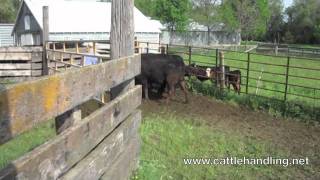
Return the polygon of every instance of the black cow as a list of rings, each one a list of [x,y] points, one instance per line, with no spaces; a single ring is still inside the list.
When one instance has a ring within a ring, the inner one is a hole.
[[[141,54],[141,74],[136,77],[136,82],[142,84],[146,100],[149,99],[148,92],[148,88],[153,84],[157,84],[161,87],[160,90],[161,93],[167,90],[168,96],[166,97],[168,102],[172,97],[175,92],[175,88],[178,84],[183,91],[185,95],[185,102],[188,102],[187,91],[184,78],[185,72],[185,65],[183,61],[182,57],[175,55],[153,54]]]

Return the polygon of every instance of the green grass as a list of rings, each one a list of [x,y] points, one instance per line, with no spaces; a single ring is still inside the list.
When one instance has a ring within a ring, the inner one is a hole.
[[[55,129],[51,127],[53,127],[53,122],[51,121],[40,125],[29,131],[20,135],[4,144],[0,145],[0,169],[4,168],[14,160],[15,160],[33,149],[38,146],[42,144],[51,138],[55,136]]]
[[[261,165],[256,166],[250,165],[239,166],[233,165],[185,165],[182,158],[212,158],[239,157],[257,158],[271,156],[279,158],[283,158],[290,157],[290,152],[276,148],[272,144],[250,137],[245,137],[240,134],[231,133],[208,126],[198,120],[184,119],[172,114],[161,113],[159,114],[148,114],[144,119],[140,131],[142,138],[142,149],[140,161],[140,167],[132,179],[147,180],[170,179],[264,179],[291,179],[302,172],[307,173],[316,171],[309,166],[295,166],[285,167],[278,165],[267,166]]]
[[[248,88],[248,93],[251,94],[275,98],[280,100],[284,100],[284,96],[286,79],[285,75],[287,70],[286,66],[287,64],[287,58],[278,56],[270,56],[258,54],[250,54],[250,66]],[[320,98],[320,79],[320,69],[320,60],[312,61],[299,58],[290,58],[290,65],[289,74],[291,77],[288,78],[288,90],[287,101],[300,101],[314,107],[320,107],[320,101],[313,98]],[[246,92],[245,84],[246,84],[248,53],[225,51],[224,55],[225,57],[225,65],[231,66],[231,70],[240,69],[242,76],[242,88],[241,92]],[[197,48],[192,51],[191,61],[199,65],[215,66],[216,62],[216,50],[206,50]],[[178,48],[171,48],[171,51],[187,52],[186,48],[180,47]],[[187,54],[177,53],[183,56],[187,63],[189,58]],[[308,78],[317,78],[315,79],[309,79],[294,77],[293,76],[302,76]],[[293,67],[311,68],[316,70],[309,70]],[[300,97],[299,95],[304,96],[308,97]],[[266,65],[268,64],[274,64],[272,65]]]

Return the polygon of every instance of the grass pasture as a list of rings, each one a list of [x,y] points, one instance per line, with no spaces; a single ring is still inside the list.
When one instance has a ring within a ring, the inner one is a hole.
[[[190,104],[182,105],[182,97],[168,105],[160,105],[156,102],[145,102],[142,107],[144,114],[140,132],[142,140],[142,148],[139,168],[135,175],[132,179],[139,180],[150,180],[169,179],[186,180],[191,179],[266,179],[303,179],[308,178],[313,179],[319,176],[318,170],[319,168],[317,150],[317,145],[319,138],[313,139],[307,142],[304,147],[299,144],[310,137],[315,137],[315,131],[310,129],[298,122],[275,119],[267,115],[242,109],[240,114],[240,108],[236,106],[231,106],[225,103],[212,100],[204,96],[192,96]],[[229,156],[238,157],[260,158],[268,156],[280,158],[308,157],[312,163],[308,165],[293,165],[289,166],[275,165],[185,165],[183,159],[186,158],[224,158]],[[309,134],[303,137],[305,132]],[[295,132],[300,129],[299,133]]]
[[[245,94],[247,90],[249,95],[260,96],[278,100],[283,102],[285,98],[286,84],[286,80],[288,57],[284,56],[275,56],[252,53],[248,53],[232,51],[224,51],[225,66],[226,65],[230,66],[231,70],[241,70],[242,79],[241,80],[241,92]],[[286,98],[288,103],[293,103],[307,106],[313,108],[320,108],[320,59],[311,59],[295,57],[290,57],[289,61],[287,94]],[[216,50],[203,48],[192,48],[191,62],[199,65],[214,66],[216,65]],[[188,65],[189,62],[188,47],[178,46],[171,46],[169,52],[172,53],[182,55]],[[246,89],[247,77],[247,73],[249,73],[248,84],[248,89]],[[250,59],[249,72],[248,70],[248,59]]]

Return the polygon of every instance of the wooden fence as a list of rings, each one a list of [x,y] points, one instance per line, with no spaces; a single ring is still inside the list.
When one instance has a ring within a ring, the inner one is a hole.
[[[40,47],[1,47],[0,50],[0,77],[34,77],[41,76],[42,74],[42,48]]]
[[[0,93],[0,145],[24,132],[29,131],[40,123],[45,122],[53,118],[60,119],[64,117],[71,118],[65,114],[87,102],[97,95],[107,91],[114,91],[111,101],[105,103],[99,102],[102,106],[86,117],[81,116],[68,128],[49,141],[41,145],[25,155],[14,161],[7,168],[0,170],[0,179],[100,179],[124,179],[129,177],[131,171],[137,164],[140,145],[138,134],[138,129],[141,119],[141,113],[137,108],[141,103],[141,86],[135,86],[132,79],[141,72],[141,63],[139,55],[101,62],[97,64],[38,78],[37,80],[6,86]],[[85,55],[80,53],[60,52],[48,50],[48,57],[60,53],[63,58],[70,55],[81,57]],[[61,63],[65,65],[75,66],[71,64]],[[101,56],[92,56],[98,59]]]
[[[296,57],[315,58],[320,58],[320,48],[315,48],[301,47],[294,45],[284,44],[280,44],[262,43],[258,43],[258,48],[257,46],[256,52],[259,53],[274,55],[284,55],[292,57]]]
[[[96,63],[100,63],[104,61],[110,60],[110,41],[87,41],[81,40],[79,41],[51,41],[47,43],[46,54],[48,62],[49,74],[52,74],[56,72],[61,72],[68,69],[73,68],[77,68],[82,67],[86,65],[86,59],[96,59]]]

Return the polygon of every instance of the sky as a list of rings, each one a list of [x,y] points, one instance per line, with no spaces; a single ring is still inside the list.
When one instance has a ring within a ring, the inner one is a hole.
[[[293,1],[294,0],[284,0],[284,7],[286,8],[292,5]]]

